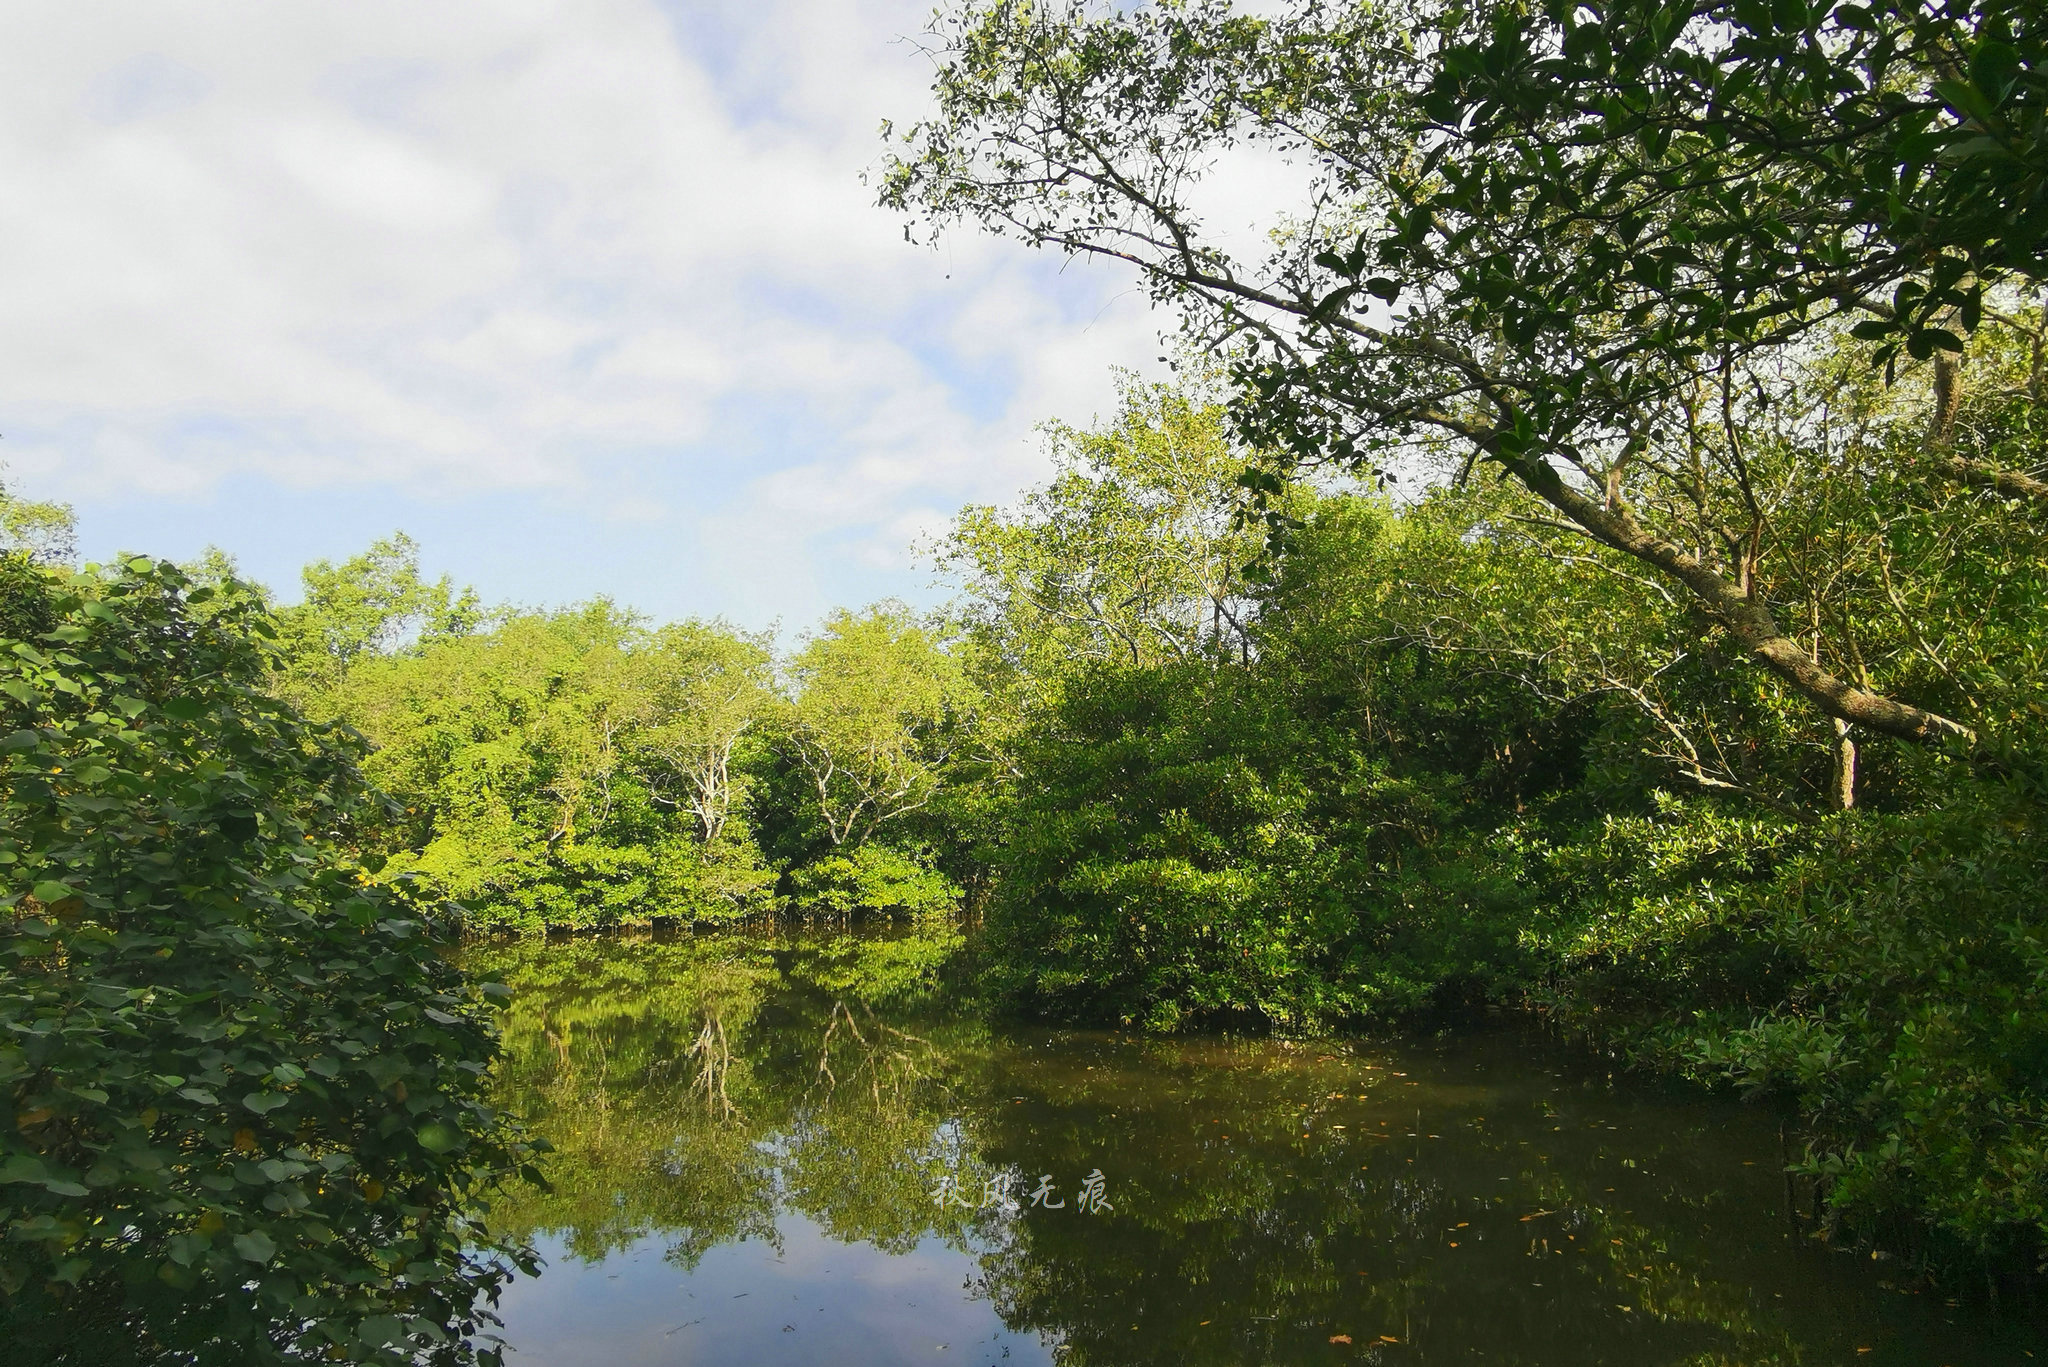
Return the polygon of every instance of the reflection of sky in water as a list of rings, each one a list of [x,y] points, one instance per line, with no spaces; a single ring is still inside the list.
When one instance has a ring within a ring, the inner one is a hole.
[[[1487,1364],[1493,1367],[2000,1367],[2046,1351],[2023,1317],[1946,1303],[1898,1262],[1818,1242],[1786,1206],[1811,1202],[1781,1171],[1798,1146],[1766,1108],[1652,1083],[1513,1027],[1379,1041],[1174,1037],[993,1025],[926,981],[957,939],[844,937],[778,942],[703,936],[664,943],[518,944],[477,956],[514,987],[499,1078],[504,1100],[550,1139],[551,1192],[511,1191],[492,1218],[509,1233],[533,1232],[549,1269],[512,1286],[502,1304],[514,1367],[637,1367],[641,1364],[1043,1364],[1060,1352],[1078,1367],[1244,1367],[1248,1364]],[[933,1200],[947,1175],[976,1204],[989,1178],[1007,1176],[1021,1210],[967,1209]],[[1111,1212],[1081,1214],[1077,1190],[1090,1171],[1105,1173]],[[1027,1203],[1048,1174],[1064,1210]]]
[[[573,1258],[557,1237],[537,1241],[548,1267],[540,1279],[519,1279],[500,1305],[513,1367],[679,1367],[688,1364],[832,1364],[843,1367],[915,1362],[1030,1366],[1054,1361],[1050,1347],[1035,1334],[1009,1333],[988,1302],[967,1288],[980,1270],[974,1259],[927,1237],[906,1255],[887,1255],[869,1244],[833,1242],[801,1215],[783,1213],[777,1222],[782,1248],[753,1239],[712,1249],[688,1275],[663,1259],[669,1241],[649,1237],[593,1265]]]

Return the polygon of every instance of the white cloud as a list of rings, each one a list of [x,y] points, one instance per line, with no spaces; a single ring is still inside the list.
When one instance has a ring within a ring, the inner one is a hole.
[[[1044,416],[1084,419],[1108,397],[1107,364],[1150,360],[1157,324],[1125,280],[962,234],[937,255],[909,247],[857,174],[879,157],[878,121],[925,107],[928,61],[899,37],[922,27],[929,0],[496,0],[440,4],[111,3],[91,7],[23,0],[0,16],[0,257],[0,429],[23,482],[92,510],[142,493],[261,502],[263,488],[390,489],[395,503],[528,491],[597,528],[695,528],[700,576],[748,578],[743,598],[813,610],[840,562],[899,565],[903,543],[964,499],[1002,498],[1040,470],[1028,429]],[[712,516],[774,519],[741,533],[709,527]],[[657,493],[606,489],[627,468]]]

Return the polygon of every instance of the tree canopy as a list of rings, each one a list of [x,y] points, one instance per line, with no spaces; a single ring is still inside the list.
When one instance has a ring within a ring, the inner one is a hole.
[[[499,1285],[526,1254],[479,1223],[480,1202],[524,1161],[526,1142],[483,1097],[493,1034],[483,999],[439,955],[449,925],[405,884],[378,881],[385,860],[364,842],[388,815],[360,774],[361,742],[342,729],[312,723],[269,693],[272,627],[257,596],[238,585],[198,586],[172,565],[136,558],[99,572],[57,576],[7,556],[0,664],[0,943],[0,1074],[15,1121],[0,1136],[0,1335],[10,1355],[44,1361],[473,1361]]]
[[[1248,445],[1287,466],[1383,468],[1388,454],[1417,444],[1506,471],[1585,536],[1632,559],[1693,602],[1750,657],[1824,715],[1871,732],[1923,742],[1974,741],[1970,723],[1867,685],[1850,662],[1814,651],[1757,586],[1757,558],[1775,530],[1745,453],[1705,420],[1773,402],[1785,350],[1850,314],[1889,365],[1895,345],[1926,359],[1937,396],[1930,440],[1945,448],[1958,385],[1951,357],[2003,282],[2039,274],[2039,19],[2014,5],[1923,11],[1901,6],[1622,5],[1597,16],[1506,7],[1295,3],[1271,18],[1238,14],[1220,0],[1139,8],[997,1],[940,16],[935,112],[908,127],[883,179],[882,199],[937,229],[964,219],[1060,251],[1126,260],[1206,343],[1242,345],[1234,418]],[[1292,158],[1303,182],[1263,261],[1238,261],[1212,240],[1195,208],[1198,185],[1226,155]],[[2021,489],[2032,475],[1986,467],[1983,478]]]

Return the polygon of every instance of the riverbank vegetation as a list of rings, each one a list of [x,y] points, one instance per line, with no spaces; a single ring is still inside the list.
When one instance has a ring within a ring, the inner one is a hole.
[[[371,742],[366,773],[401,811],[373,836],[395,872],[417,874],[466,906],[472,932],[609,929],[658,923],[721,924],[793,909],[843,917],[861,909],[910,916],[953,913],[960,893],[936,864],[934,810],[953,749],[968,729],[971,710],[957,664],[930,625],[896,603],[834,614],[790,653],[719,620],[655,624],[608,600],[550,610],[482,609],[446,584],[420,580],[416,547],[400,535],[342,564],[309,567],[301,603],[279,612],[284,690],[314,714],[347,725]]]
[[[934,23],[935,104],[896,140],[881,198],[935,234],[962,225],[1135,271],[1200,353],[1230,357],[1226,421],[1277,564],[1248,643],[1211,646],[1212,669],[1142,659],[1079,674],[1027,733],[1019,787],[1033,834],[1007,838],[991,918],[998,977],[1035,1007],[1175,1025],[1190,1013],[1296,1023],[1460,996],[1516,995],[1635,1057],[1782,1096],[1803,1119],[1836,1222],[1863,1235],[1911,1236],[1937,1257],[2038,1271],[2048,1240],[2043,922],[2043,316],[2033,296],[2048,280],[2042,14],[2014,3],[1479,5],[1428,10],[1304,2],[1252,17],[1216,0],[1144,8],[996,1],[948,10]],[[1252,256],[1213,232],[1204,180],[1237,164],[1292,167],[1294,190]],[[1423,473],[1400,505],[1299,505],[1301,482],[1336,472],[1380,482]]]
[[[484,1095],[495,1038],[481,997],[441,956],[447,926],[407,879],[390,879],[362,833],[388,819],[387,803],[362,780],[360,738],[305,717],[272,691],[271,621],[256,598],[233,583],[203,587],[172,565],[140,558],[81,574],[54,572],[12,553],[0,570],[0,866],[7,881],[6,966],[0,973],[0,1075],[12,1102],[0,1175],[0,1356],[11,1362],[452,1361],[489,1325],[497,1289],[526,1255],[478,1223],[479,1201],[523,1165],[529,1144]]]
[[[2048,567],[2040,16],[1989,0],[1928,16],[1886,4],[1399,12],[1336,3],[1253,21],[1212,2],[1150,9],[990,3],[941,22],[937,111],[896,145],[882,197],[935,228],[966,222],[1130,265],[1188,324],[1174,384],[1123,377],[1118,410],[1091,426],[1045,429],[1054,478],[1010,506],[966,508],[930,554],[956,592],[941,612],[888,604],[837,612],[790,646],[717,620],[655,624],[616,602],[506,609],[422,576],[403,536],[305,572],[301,602],[279,606],[223,559],[66,572],[62,510],[4,501],[3,876],[10,918],[0,1063],[17,1111],[4,1153],[7,1313],[90,1303],[113,1335],[144,1323],[166,1355],[215,1342],[394,1359],[477,1325],[497,1276],[463,1203],[516,1168],[524,1141],[482,1099],[483,1007],[429,949],[434,935],[745,923],[776,915],[982,918],[969,964],[995,1003],[1035,1017],[1164,1031],[1219,1026],[1309,1034],[1496,1004],[1530,1008],[1629,1060],[1766,1097],[1793,1119],[1837,1232],[1913,1247],[1937,1266],[2039,1274],[2048,1255]],[[1188,197],[1207,165],[1245,146],[1299,158],[1312,184],[1261,264],[1208,243]]]

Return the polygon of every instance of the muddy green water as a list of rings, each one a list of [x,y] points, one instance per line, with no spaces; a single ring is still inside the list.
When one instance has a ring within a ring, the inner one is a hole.
[[[950,937],[844,937],[782,940],[591,941],[482,950],[468,957],[513,986],[501,1094],[550,1140],[552,1193],[515,1192],[496,1218],[537,1242],[548,1268],[511,1286],[500,1309],[514,1367],[638,1367],[642,1364],[1488,1364],[1885,1364],[1960,1367],[2048,1358],[2037,1328],[1913,1288],[1891,1263],[1817,1243],[1789,1215],[1776,1120],[1753,1108],[1627,1077],[1509,1025],[1428,1039],[1295,1042],[1025,1028],[992,1023],[950,1003],[932,984]]]

